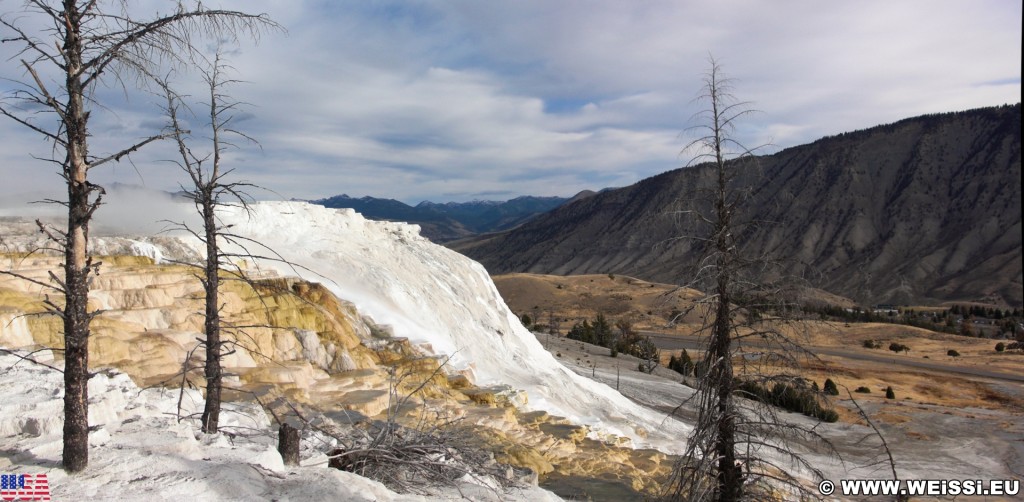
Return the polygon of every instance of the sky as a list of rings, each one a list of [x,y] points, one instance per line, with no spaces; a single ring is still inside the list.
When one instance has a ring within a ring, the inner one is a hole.
[[[522,1],[256,0],[209,0],[204,6],[267,13],[286,30],[224,47],[236,83],[227,90],[241,103],[234,125],[260,145],[241,140],[224,158],[234,177],[267,188],[257,197],[314,199],[341,194],[399,199],[405,203],[508,199],[523,195],[570,196],[582,190],[621,186],[688,164],[693,153],[684,151],[704,104],[698,98],[711,54],[734,83],[734,94],[757,110],[738,125],[734,135],[747,145],[772,145],[765,153],[804,144],[828,135],[871,127],[918,115],[1021,102],[1022,3],[1018,0],[868,0],[855,2],[722,0],[526,0]],[[113,85],[97,90],[91,128],[93,154],[112,153],[163,128],[162,97]],[[55,166],[38,160],[52,151],[42,136],[0,116],[0,197],[11,203],[63,191]],[[148,146],[125,161],[95,168],[89,175],[96,184],[124,183],[171,191],[188,178],[171,162],[176,152],[167,143]],[[13,43],[0,43],[0,87],[6,107],[17,106],[10,93],[26,78]],[[0,12],[31,31],[43,26],[15,0],[0,0]],[[198,102],[204,94],[196,73],[178,72],[172,80]],[[143,17],[174,10],[170,1],[144,0],[132,8]],[[202,138],[203,120],[191,119],[197,152],[209,146]],[[56,75],[42,73],[49,86],[60,88]]]

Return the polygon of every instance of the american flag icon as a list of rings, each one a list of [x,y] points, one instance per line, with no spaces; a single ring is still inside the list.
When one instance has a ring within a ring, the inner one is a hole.
[[[10,501],[50,501],[51,499],[47,474],[0,474],[0,500],[5,502]]]

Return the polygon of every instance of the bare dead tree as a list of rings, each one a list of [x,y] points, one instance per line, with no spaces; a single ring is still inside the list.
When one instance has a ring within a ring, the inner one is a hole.
[[[201,269],[198,277],[204,289],[204,337],[199,344],[205,348],[204,375],[206,390],[201,423],[202,432],[218,433],[223,389],[223,358],[240,348],[270,360],[262,354],[247,330],[251,328],[288,329],[271,323],[241,324],[225,318],[219,292],[224,281],[240,281],[255,291],[269,320],[271,307],[264,301],[266,292],[288,294],[305,303],[310,303],[291,289],[261,280],[243,267],[242,263],[252,264],[258,276],[261,260],[283,263],[296,271],[316,272],[289,261],[276,251],[261,243],[232,232],[218,217],[218,211],[228,207],[237,207],[248,213],[254,199],[248,191],[262,188],[252,183],[231,180],[234,170],[222,166],[223,155],[227,150],[239,146],[233,142],[238,139],[259,146],[255,139],[234,127],[235,114],[245,103],[233,100],[226,91],[227,87],[242,82],[226,76],[232,70],[219,51],[200,71],[208,92],[207,99],[202,105],[207,114],[204,128],[210,135],[199,139],[186,128],[181,114],[190,112],[184,97],[176,94],[166,78],[157,79],[167,101],[166,111],[169,121],[170,135],[177,146],[179,158],[173,161],[189,178],[190,183],[181,185],[181,194],[192,201],[202,221],[202,229],[194,229],[186,222],[170,222],[172,229],[182,230],[194,236],[204,245],[206,253],[201,264],[178,262]],[[208,149],[198,148],[197,142],[209,143]],[[183,372],[183,381],[187,381],[187,365]],[[253,343],[244,343],[246,337]]]
[[[680,236],[703,250],[687,286],[707,292],[675,318],[697,309],[703,320],[698,330],[705,342],[704,358],[696,364],[697,386],[692,399],[698,414],[685,454],[680,458],[669,486],[669,499],[731,501],[767,497],[781,489],[801,498],[813,496],[793,468],[821,477],[821,472],[786,445],[793,441],[817,443],[834,453],[830,443],[812,428],[782,421],[767,398],[772,391],[808,400],[808,408],[818,409],[820,397],[810,392],[807,382],[788,369],[797,366],[799,357],[814,357],[802,347],[793,327],[799,319],[799,285],[785,276],[768,273],[775,263],[766,255],[747,256],[739,238],[746,229],[766,224],[744,213],[744,205],[752,195],[750,177],[757,173],[756,149],[746,148],[733,135],[738,121],[752,112],[748,103],[737,101],[732,94],[732,84],[712,56],[704,81],[702,99],[708,106],[698,115],[700,136],[685,147],[699,150],[694,161],[700,163],[698,198],[674,214],[690,223],[693,235]]]
[[[89,310],[87,305],[91,274],[97,274],[100,264],[93,261],[88,248],[89,225],[96,210],[102,205],[103,188],[89,181],[89,172],[96,167],[125,158],[148,144],[166,137],[163,133],[153,134],[105,156],[90,154],[90,114],[105,105],[96,101],[96,88],[108,85],[126,86],[125,81],[134,79],[136,84],[144,84],[160,65],[188,66],[196,50],[197,37],[232,40],[243,34],[257,39],[264,30],[276,26],[266,15],[205,8],[201,3],[172,2],[173,12],[140,19],[132,13],[129,2],[89,0],[26,0],[23,14],[43,21],[47,27],[38,33],[27,32],[21,14],[6,14],[0,18],[0,25],[12,34],[2,40],[19,46],[18,55],[27,77],[0,105],[0,114],[41,135],[53,145],[48,157],[35,157],[56,166],[67,187],[67,199],[53,202],[67,207],[68,219],[65,231],[39,224],[41,230],[64,251],[63,277],[50,273],[51,287],[64,297],[63,306],[48,301],[50,312],[62,318],[65,350],[63,465],[68,472],[82,471],[88,464],[88,345],[91,321],[101,312]]]
[[[216,433],[218,429],[221,401],[223,375],[221,362],[224,355],[226,342],[222,340],[222,324],[219,291],[222,270],[228,270],[231,266],[230,255],[221,250],[222,241],[237,241],[217,219],[216,210],[220,207],[235,205],[247,209],[252,197],[246,190],[255,186],[248,183],[228,180],[233,170],[222,167],[223,152],[227,149],[236,146],[229,139],[235,137],[254,143],[254,139],[233,127],[234,112],[242,103],[232,100],[224,88],[239,82],[225,77],[225,72],[230,71],[219,50],[207,67],[201,70],[204,81],[209,92],[205,106],[208,112],[209,150],[196,150],[190,143],[191,136],[185,127],[180,115],[187,107],[165,79],[159,79],[167,101],[167,114],[170,121],[170,133],[177,146],[179,157],[175,162],[189,177],[190,183],[182,186],[182,193],[193,202],[202,222],[202,229],[197,232],[184,223],[175,225],[197,237],[205,246],[206,254],[200,278],[204,291],[204,329],[206,397],[201,423],[203,432]]]

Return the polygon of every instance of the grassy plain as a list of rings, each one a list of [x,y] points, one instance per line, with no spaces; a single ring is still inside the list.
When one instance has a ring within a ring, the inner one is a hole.
[[[800,374],[821,384],[828,377],[851,390],[866,386],[871,393],[855,393],[858,401],[878,404],[882,409],[877,418],[884,421],[901,422],[906,414],[891,409],[917,404],[943,408],[942,413],[971,415],[970,409],[1002,410],[1012,413],[1024,413],[1024,383],[989,378],[969,373],[976,371],[1020,376],[1024,367],[1024,353],[994,351],[997,341],[936,332],[900,324],[831,322],[808,320],[789,327],[794,339],[818,357],[802,359]],[[515,313],[529,315],[534,322],[546,325],[552,320],[563,334],[575,323],[602,313],[611,321],[627,318],[636,329],[691,340],[697,335],[702,318],[698,308],[671,324],[673,313],[683,311],[702,294],[695,290],[618,275],[559,276],[527,274],[508,274],[494,277],[494,281],[506,302]],[[897,354],[887,349],[893,341],[910,347],[910,351]],[[830,297],[824,292],[815,292],[817,299],[844,302],[840,297]],[[840,409],[844,420],[857,421],[855,412]],[[897,399],[885,400],[885,388],[892,385]],[[866,339],[881,343],[881,348],[871,349],[863,347]],[[680,351],[663,351],[663,360]],[[911,366],[914,361],[929,364],[926,368]],[[956,351],[957,357],[948,356],[950,350]]]

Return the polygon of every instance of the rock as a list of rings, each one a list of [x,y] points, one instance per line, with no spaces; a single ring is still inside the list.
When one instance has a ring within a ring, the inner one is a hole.
[[[273,446],[268,446],[266,449],[249,460],[249,463],[260,466],[269,470],[276,472],[281,472],[285,471],[285,466],[280,453]]]
[[[104,445],[111,440],[111,436],[105,427],[99,427],[99,428],[89,433],[89,445],[93,447],[100,446]]]
[[[539,475],[543,476],[553,471],[554,467],[543,455],[533,448],[525,445],[512,445],[504,452],[497,457],[499,461],[531,469]]]

